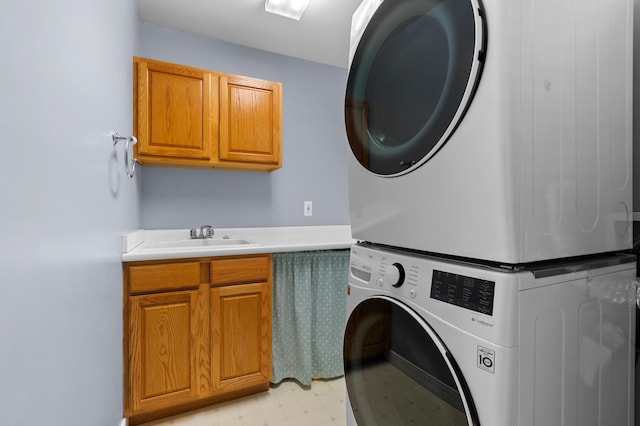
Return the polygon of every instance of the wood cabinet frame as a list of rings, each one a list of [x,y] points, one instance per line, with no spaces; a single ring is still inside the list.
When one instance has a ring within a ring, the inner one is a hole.
[[[134,132],[139,141],[134,147],[134,157],[142,165],[181,167],[214,168],[255,171],[272,171],[282,167],[282,83],[213,71],[134,56]]]
[[[134,425],[253,393],[268,390],[272,375],[272,259],[270,254],[131,262],[124,264],[124,416]],[[161,346],[163,353],[144,353]]]

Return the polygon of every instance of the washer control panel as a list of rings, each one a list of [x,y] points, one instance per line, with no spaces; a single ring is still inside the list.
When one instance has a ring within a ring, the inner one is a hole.
[[[430,297],[437,300],[488,315],[493,315],[493,307],[495,287],[495,282],[433,269]]]
[[[496,289],[496,282],[486,277],[473,276],[469,274],[454,272],[452,265],[431,257],[393,251],[387,252],[355,245],[352,249],[350,261],[351,276],[361,284],[413,299],[420,295],[424,298],[456,306],[481,314],[494,316],[494,304]]]
[[[391,297],[409,306],[431,324],[441,322],[458,328],[495,344],[506,346],[517,346],[518,322],[513,320],[517,315],[520,297],[521,280],[530,279],[531,272],[525,271],[516,273],[499,271],[493,268],[385,246],[364,242],[351,247],[347,308],[357,306],[363,299],[382,296]],[[483,352],[482,365],[488,368],[489,358]]]

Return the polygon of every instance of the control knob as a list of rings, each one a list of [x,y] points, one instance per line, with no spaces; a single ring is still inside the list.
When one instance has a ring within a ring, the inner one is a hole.
[[[386,270],[385,277],[384,282],[396,288],[400,287],[404,284],[405,276],[405,271],[403,266],[399,263],[394,263]]]

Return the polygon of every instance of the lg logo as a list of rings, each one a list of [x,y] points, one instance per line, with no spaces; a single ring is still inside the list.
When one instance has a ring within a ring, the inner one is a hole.
[[[495,351],[484,347],[478,346],[477,349],[477,367],[491,373],[495,373]]]

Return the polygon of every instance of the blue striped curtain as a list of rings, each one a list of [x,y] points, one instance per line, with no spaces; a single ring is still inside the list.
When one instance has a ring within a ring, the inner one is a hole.
[[[273,307],[273,383],[278,383],[287,377],[295,379],[304,385],[310,385],[313,378],[332,378],[344,375],[342,348],[344,328],[346,321],[346,295],[348,280],[349,250],[333,250],[325,251],[274,253]]]

